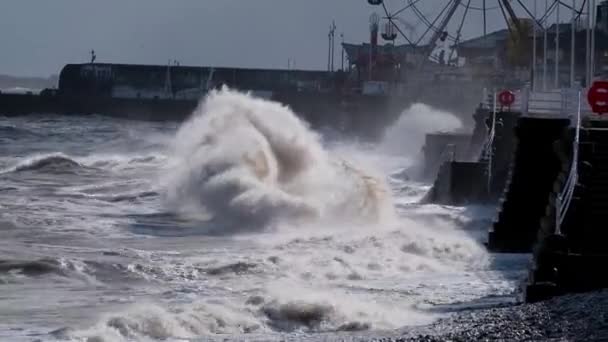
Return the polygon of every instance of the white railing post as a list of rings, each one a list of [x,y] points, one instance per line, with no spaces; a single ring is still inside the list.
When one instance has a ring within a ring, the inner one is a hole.
[[[561,227],[566,214],[569,208],[578,179],[578,161],[580,137],[581,113],[581,92],[579,89],[578,96],[578,106],[575,125],[575,135],[573,143],[573,149],[571,165],[567,179],[561,192],[557,196],[555,205],[556,215],[556,221],[555,234],[560,235],[562,234]]]
[[[567,113],[567,104],[566,93],[565,89],[561,88],[560,91],[560,102],[561,100],[560,107],[560,116],[562,116]]]
[[[522,98],[522,115],[527,115],[529,110],[529,103],[530,93],[530,89],[527,85],[524,89],[523,95]]]
[[[561,213],[562,201],[561,194],[558,194],[558,195],[555,202],[555,223],[556,221],[555,234],[558,235],[562,235],[561,230]]]

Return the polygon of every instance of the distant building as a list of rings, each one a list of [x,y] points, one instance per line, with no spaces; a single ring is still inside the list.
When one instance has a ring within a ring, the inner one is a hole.
[[[510,34],[508,28],[490,33],[485,36],[476,37],[459,43],[456,47],[460,55],[466,58],[468,64],[483,66],[487,66],[493,68],[502,68],[506,63],[506,42],[509,38]]]
[[[269,94],[275,91],[314,92],[328,91],[335,86],[335,78],[330,78],[326,71],[282,70],[269,70],[263,69],[198,67],[167,65],[140,65],[93,63],[69,64],[62,69],[59,79],[59,91],[64,94],[119,98],[165,99],[169,98],[173,99],[196,100],[209,90],[225,85],[240,90],[257,92]]]
[[[457,47],[459,54],[465,57],[469,66],[476,72],[480,74],[488,74],[498,69],[501,73],[518,73],[523,77],[530,78],[532,67],[533,32],[529,32],[525,47],[513,52],[512,33],[508,29],[504,29],[490,33],[484,37],[477,37],[461,42]],[[562,22],[559,26],[559,83],[565,87],[569,82],[572,34],[572,24]],[[596,74],[608,72],[608,23],[605,30],[600,28],[600,22],[595,31],[595,66]],[[586,28],[578,24],[575,34],[575,69],[577,75],[585,75],[586,35]],[[547,29],[547,84],[553,84],[555,72],[556,25],[554,24]],[[536,66],[536,80],[540,80],[543,76],[544,46],[544,31],[538,30],[536,38],[537,55]],[[520,55],[520,60],[530,61],[521,65],[513,65],[511,59],[515,55]],[[579,81],[586,82],[579,77]]]

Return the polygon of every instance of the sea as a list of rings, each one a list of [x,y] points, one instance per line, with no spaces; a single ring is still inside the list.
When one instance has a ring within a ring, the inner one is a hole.
[[[15,117],[0,116],[0,341],[341,341],[397,332],[406,327],[427,325],[454,312],[515,302],[529,261],[526,255],[492,255],[482,245],[497,211],[494,206],[442,206],[422,201],[431,184],[419,180],[420,155],[425,133],[463,129],[464,123],[456,116],[420,103],[408,107],[380,141],[372,143],[329,131],[314,131],[286,106],[227,89],[208,95],[185,123],[135,121],[98,115],[66,116],[42,113]]]

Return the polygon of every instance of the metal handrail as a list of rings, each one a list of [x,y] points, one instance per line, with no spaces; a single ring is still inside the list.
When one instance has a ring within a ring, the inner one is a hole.
[[[545,115],[561,116],[568,115],[576,111],[576,101],[571,99],[575,97],[579,90],[583,91],[583,96],[587,90],[578,88],[558,89],[543,91],[532,91],[527,87],[511,91],[515,94],[516,101],[508,109],[512,111],[519,111],[523,116],[533,115],[547,116]],[[485,96],[484,104],[486,108],[491,108],[493,100],[491,93]],[[581,102],[581,116],[591,114],[590,108],[586,107],[586,102]]]
[[[454,144],[446,144],[439,157],[440,164],[442,164],[449,161],[450,162],[455,161],[456,149],[456,145]]]
[[[482,152],[482,158],[487,160],[488,163],[487,168],[487,191],[489,192],[491,191],[492,171],[493,145],[495,137],[496,122],[497,104],[497,93],[493,91],[493,98],[492,121],[492,126],[488,135],[488,137],[484,145]]]
[[[556,199],[556,226],[555,233],[558,235],[562,235],[561,228],[562,223],[569,208],[578,179],[578,160],[580,136],[581,116],[581,93],[579,90],[578,95],[578,107],[576,119],[575,136],[573,143],[573,151],[571,164],[567,180],[562,190],[558,195]]]

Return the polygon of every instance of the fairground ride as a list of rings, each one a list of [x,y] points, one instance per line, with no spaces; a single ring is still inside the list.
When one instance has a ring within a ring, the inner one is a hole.
[[[382,28],[382,39],[395,46],[397,40],[412,52],[415,69],[419,71],[435,68],[439,73],[460,68],[467,65],[467,55],[464,50],[491,50],[495,45],[499,29],[504,33],[506,28],[506,40],[505,58],[511,66],[525,66],[531,70],[532,80],[536,77],[542,79],[543,87],[547,87],[547,73],[549,69],[555,72],[554,87],[559,87],[557,72],[562,68],[559,64],[564,58],[558,55],[560,50],[574,51],[576,33],[586,29],[584,61],[586,68],[581,78],[591,79],[594,73],[595,35],[591,35],[591,28],[596,27],[597,8],[594,0],[423,0],[367,0],[368,4],[380,8],[370,18],[371,30]],[[575,52],[570,54],[570,85],[574,85],[576,69],[574,65]],[[569,46],[559,46],[560,35],[570,35]],[[548,66],[548,59],[552,59],[553,67]],[[555,53],[554,57],[550,58],[548,53]],[[444,66],[437,69],[437,64]]]

